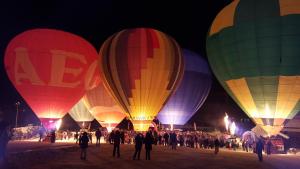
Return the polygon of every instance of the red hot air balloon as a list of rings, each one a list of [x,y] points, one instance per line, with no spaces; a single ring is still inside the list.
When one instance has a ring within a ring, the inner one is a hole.
[[[14,85],[17,90],[26,101],[44,125],[48,130],[58,120],[63,117],[72,106],[79,101],[81,97],[85,94],[85,90],[90,88],[94,83],[97,64],[97,53],[93,46],[81,37],[63,31],[47,29],[35,29],[21,33],[11,40],[7,47],[5,55],[5,69],[10,80]]]

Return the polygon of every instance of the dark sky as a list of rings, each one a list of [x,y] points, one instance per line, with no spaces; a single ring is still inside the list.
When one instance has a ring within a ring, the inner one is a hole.
[[[34,28],[54,28],[70,32],[81,36],[90,42],[98,51],[104,40],[114,33],[126,28],[143,27],[149,27],[157,29],[170,35],[175,38],[182,48],[187,48],[197,53],[206,58],[205,43],[207,34],[209,27],[217,13],[225,6],[231,2],[231,0],[141,0],[121,0],[117,1],[105,0],[99,0],[77,1],[73,0],[67,1],[59,0],[45,1],[41,0],[33,1],[28,0],[24,1],[17,1],[1,2],[0,7],[0,36],[0,46],[1,60],[0,65],[1,69],[0,74],[1,81],[0,86],[0,106],[7,120],[13,123],[14,121],[16,109],[14,103],[18,100],[22,102],[21,109],[25,111],[20,113],[20,123],[23,124],[31,123],[37,119],[30,109],[22,99],[9,81],[4,70],[3,61],[6,46],[13,37],[26,30]],[[204,105],[190,121],[190,123],[195,121],[202,125],[220,125],[219,121],[224,115],[225,110],[238,121],[242,118],[248,117],[243,112],[226,93],[214,77],[213,86],[208,98]]]

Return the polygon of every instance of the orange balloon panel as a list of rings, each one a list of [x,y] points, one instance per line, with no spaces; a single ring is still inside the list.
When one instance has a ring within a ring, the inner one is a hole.
[[[126,114],[122,113],[121,109],[107,92],[102,83],[101,84],[94,88],[90,90],[88,90],[83,98],[84,103],[91,113],[101,125],[107,127],[108,123],[110,125],[116,125],[122,121],[126,116]]]
[[[119,112],[101,112],[103,113],[99,112],[101,113],[95,113],[94,115],[99,123],[102,125],[100,126],[107,127],[115,127],[127,116],[123,113]]]
[[[97,67],[97,61],[98,55],[92,45],[82,38],[73,34],[57,30],[43,29],[35,29],[21,33],[11,40],[6,49],[5,58],[5,68],[9,78],[17,90],[40,119],[53,119],[62,118],[67,112],[84,94],[86,89],[89,89],[95,80],[95,71]]]
[[[179,45],[169,36],[157,30],[144,28],[139,28],[133,29],[124,30],[115,34],[105,41],[100,50],[100,65],[103,83],[124,111],[131,117],[135,130],[143,131],[147,130],[154,118],[166,102],[177,87],[183,75],[184,62]]]

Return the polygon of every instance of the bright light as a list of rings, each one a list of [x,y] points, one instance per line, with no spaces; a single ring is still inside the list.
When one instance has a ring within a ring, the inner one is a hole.
[[[58,119],[60,120],[57,120],[56,124],[55,127],[56,125],[56,130],[60,130],[58,129],[60,128],[62,123],[62,119]]]
[[[224,121],[227,132],[229,128],[229,122],[227,113],[225,113]]]
[[[233,135],[234,135],[236,131],[236,127],[235,122],[232,122],[230,126],[230,134]]]
[[[111,123],[109,123],[107,127],[106,127],[109,133],[112,132],[113,128],[112,126],[111,128]]]
[[[170,130],[173,131],[174,127],[174,125],[172,124],[170,124]]]

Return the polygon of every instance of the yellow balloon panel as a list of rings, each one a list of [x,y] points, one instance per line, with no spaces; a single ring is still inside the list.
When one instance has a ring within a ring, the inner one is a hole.
[[[268,101],[266,95],[264,98],[259,96],[262,93],[255,93],[253,89],[251,92],[251,87],[255,86],[254,84],[248,85],[251,80],[245,78],[230,80],[226,81],[227,86],[238,101],[249,117],[253,119],[255,123],[265,130],[269,135],[278,134],[283,127],[285,120],[293,116],[293,113],[297,112],[295,109],[299,101],[300,97],[300,76],[279,76],[278,81],[277,88],[275,88],[273,92],[276,96],[276,101],[271,101],[273,100]],[[265,79],[270,82],[270,78],[269,80],[266,76]],[[264,81],[262,76],[261,84]],[[259,105],[260,102],[263,102],[263,104]],[[269,89],[268,91],[270,92],[273,90]],[[269,85],[264,85],[267,87]]]

